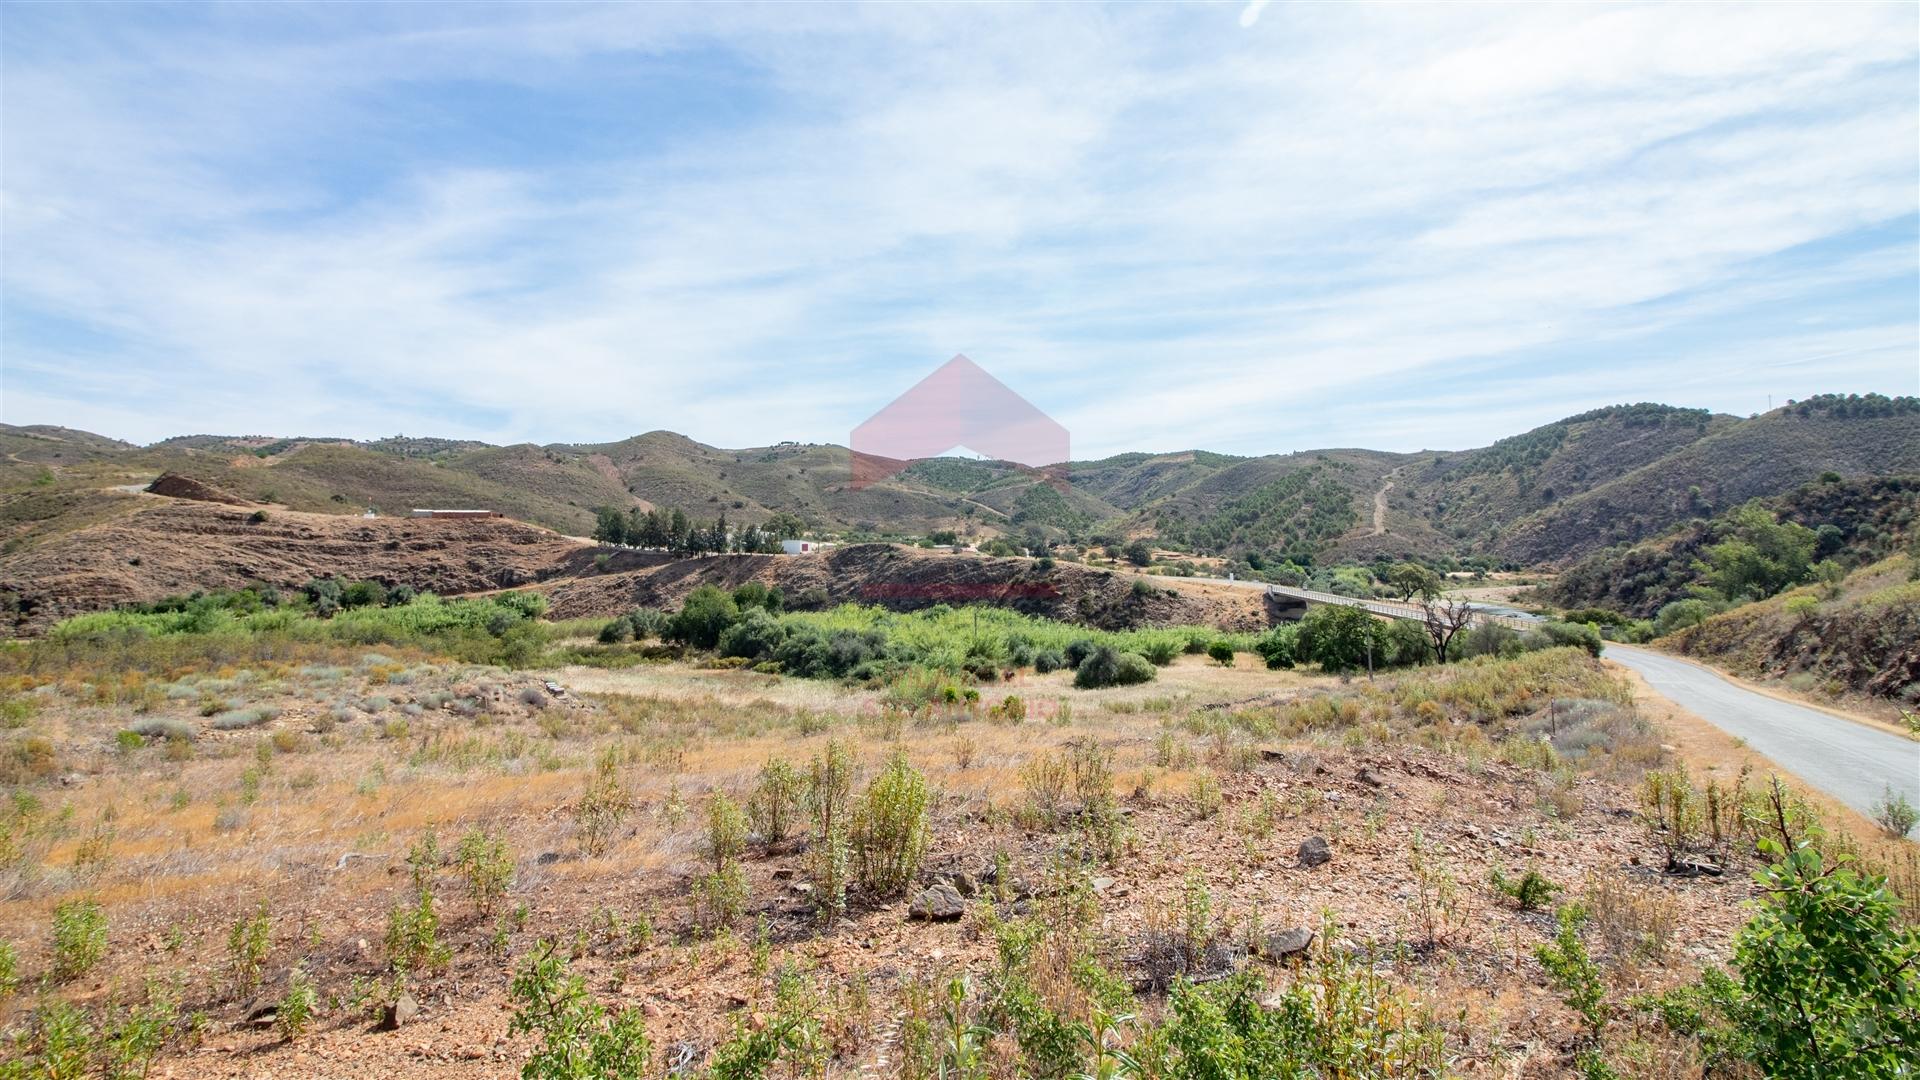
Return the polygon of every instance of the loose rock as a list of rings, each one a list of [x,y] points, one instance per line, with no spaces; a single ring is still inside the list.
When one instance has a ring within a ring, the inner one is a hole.
[[[1293,927],[1269,934],[1263,943],[1262,954],[1270,958],[1279,958],[1303,952],[1311,945],[1314,937],[1314,931],[1305,927]]]
[[[383,1010],[380,1028],[389,1031],[396,1030],[413,1019],[418,1014],[419,1008],[418,1002],[411,994],[403,992],[394,1001],[387,1004]]]
[[[910,902],[908,912],[910,918],[932,921],[956,921],[965,914],[966,900],[952,884],[943,882],[934,885],[923,891]]]

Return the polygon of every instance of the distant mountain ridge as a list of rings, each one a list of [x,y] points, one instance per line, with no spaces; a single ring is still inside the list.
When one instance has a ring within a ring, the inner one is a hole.
[[[321,513],[402,513],[412,506],[479,506],[573,535],[590,532],[596,507],[679,509],[693,517],[751,523],[792,514],[817,531],[855,535],[921,535],[939,529],[1008,534],[1151,536],[1208,553],[1276,560],[1479,553],[1526,564],[1560,564],[1613,545],[1643,540],[1749,498],[1780,495],[1829,471],[1851,478],[1920,471],[1920,398],[1832,394],[1745,419],[1650,403],[1599,408],[1470,450],[1410,453],[1340,449],[1245,457],[1197,450],[1165,454],[1131,453],[1069,464],[1070,484],[1056,490],[1030,470],[1002,462],[941,458],[918,461],[881,483],[855,488],[844,446],[791,443],[724,450],[663,430],[608,443],[495,446],[471,440],[396,437],[370,441],[317,437],[192,435],[141,447],[66,428],[0,425],[0,542],[14,548],[104,513],[100,492],[172,471],[256,502]]]

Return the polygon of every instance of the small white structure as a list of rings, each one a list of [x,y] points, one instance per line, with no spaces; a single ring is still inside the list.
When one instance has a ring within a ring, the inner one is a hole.
[[[441,518],[454,519],[477,518],[489,518],[502,516],[498,511],[469,509],[435,509],[413,508],[410,515],[415,518]]]
[[[816,541],[793,539],[786,539],[781,542],[783,554],[794,555],[812,553],[820,550],[825,546]]]

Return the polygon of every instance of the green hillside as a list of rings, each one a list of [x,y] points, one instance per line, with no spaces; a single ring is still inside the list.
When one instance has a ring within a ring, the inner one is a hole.
[[[1614,544],[1647,538],[1685,520],[1786,491],[1833,471],[1847,478],[1920,472],[1920,398],[1824,396],[1778,409],[1750,420],[1707,425],[1707,432],[1674,451],[1574,495],[1560,493],[1554,503],[1498,531],[1492,545],[1497,552],[1521,564],[1565,561]]]
[[[1579,561],[1540,594],[1544,600],[1569,608],[1604,607],[1636,618],[1650,618],[1668,604],[1699,595],[1717,595],[1710,556],[1728,543],[1754,544],[1756,528],[1748,523],[1755,508],[1772,520],[1806,529],[1799,542],[1806,545],[1805,572],[1810,577],[1815,563],[1831,559],[1842,571],[1887,558],[1920,536],[1920,475],[1842,479],[1836,474],[1781,495],[1705,519],[1692,520],[1653,540],[1610,548]],[[1767,532],[1764,521],[1757,531]]]
[[[1412,455],[1346,448],[1242,458],[1199,450],[1165,454],[1129,453],[1069,464],[1067,488],[1049,486],[1030,470],[1004,462],[931,458],[870,486],[853,487],[846,447],[796,443],[726,450],[661,430],[610,443],[492,446],[470,440],[396,436],[363,443],[308,437],[189,435],[142,448],[67,428],[0,426],[0,497],[15,503],[0,515],[10,537],[61,530],[63,516],[114,512],[91,496],[173,471],[246,498],[316,512],[357,513],[369,505],[389,514],[424,505],[483,507],[574,534],[590,531],[596,507],[662,507],[706,521],[721,513],[743,524],[791,513],[813,530],[846,534],[920,535],[943,528],[974,535],[1037,530],[1055,537],[1151,536],[1204,553],[1311,560],[1481,555],[1521,565],[1565,563],[1613,546],[1634,544],[1757,498],[1781,495],[1831,471],[1849,479],[1920,471],[1920,399],[1870,396],[1815,398],[1748,420],[1645,402],[1593,410],[1473,449]]]

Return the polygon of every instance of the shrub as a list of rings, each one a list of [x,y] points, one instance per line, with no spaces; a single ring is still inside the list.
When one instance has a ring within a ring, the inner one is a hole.
[[[667,639],[703,649],[712,649],[718,645],[721,635],[740,618],[739,610],[734,598],[714,585],[702,585],[689,594],[680,611],[669,620],[665,633]]]
[[[1065,666],[1076,669],[1091,655],[1096,651],[1096,644],[1090,640],[1082,638],[1070,642],[1065,648],[1064,652]]]
[[[783,841],[794,831],[805,790],[805,781],[786,759],[776,757],[767,761],[760,771],[753,792],[748,798],[747,811],[754,830],[764,842],[771,844]]]
[[[267,707],[229,710],[214,716],[210,722],[210,726],[217,730],[227,731],[248,729],[268,723],[277,716],[277,710]]]
[[[1664,636],[1703,622],[1708,618],[1725,609],[1725,604],[1695,597],[1672,602],[1662,607],[1656,614],[1653,624],[1654,636]]]
[[[852,836],[860,884],[875,895],[885,898],[902,895],[918,871],[928,843],[928,811],[930,796],[924,775],[910,764],[904,752],[895,752],[880,775],[871,782],[854,814]]]
[[[1268,669],[1290,669],[1295,666],[1299,632],[1298,626],[1275,626],[1256,640],[1254,650],[1263,660]]]
[[[1594,626],[1555,621],[1544,624],[1539,631],[1555,646],[1567,646],[1583,648],[1594,657],[1600,656],[1604,648],[1603,640]]]
[[[99,904],[91,900],[73,900],[56,905],[52,918],[54,958],[52,973],[55,981],[68,981],[88,972],[104,957],[107,946],[107,920]]]
[[[661,636],[668,627],[671,618],[657,608],[639,607],[625,616],[635,640],[641,640]]]
[[[730,860],[718,866],[713,872],[697,877],[693,884],[693,897],[699,924],[708,934],[715,934],[737,922],[743,913],[747,897],[747,888],[744,876],[737,862]]]
[[[851,799],[853,768],[851,754],[840,740],[832,739],[811,764],[808,800],[812,832],[812,874],[816,888],[816,902],[825,918],[832,919],[844,914],[851,867]]]
[[[1166,638],[1157,638],[1144,643],[1141,648],[1141,655],[1154,665],[1160,667],[1168,666],[1180,653],[1180,644],[1177,640]]]
[[[1033,666],[1035,671],[1040,674],[1046,674],[1070,666],[1064,655],[1059,650],[1043,649],[1036,653],[1033,658]]]
[[[1230,667],[1234,665],[1235,659],[1235,653],[1231,643],[1224,641],[1214,641],[1207,646],[1207,654],[1210,659],[1221,666]]]
[[[285,1040],[292,1041],[305,1032],[317,1010],[319,1001],[318,994],[310,979],[297,966],[289,975],[288,989],[279,1002],[275,1012],[275,1023]]]
[[[720,634],[717,643],[721,656],[755,659],[773,656],[786,637],[785,627],[772,615],[762,608],[754,607]]]
[[[581,834],[583,851],[590,857],[597,857],[605,853],[632,808],[632,798],[620,778],[618,770],[619,760],[614,750],[610,748],[599,757],[594,775],[576,811],[576,818]]]
[[[1152,681],[1155,676],[1155,668],[1145,658],[1133,653],[1122,653],[1109,646],[1098,646],[1077,666],[1074,684],[1076,688],[1087,689],[1136,684]]]
[[[455,853],[455,865],[467,887],[468,895],[481,915],[491,913],[505,895],[512,879],[514,864],[504,839],[493,833],[475,829],[464,835]]]
[[[18,954],[14,944],[0,940],[0,999],[7,997],[17,988],[19,980],[19,969]]]
[[[384,607],[388,599],[387,589],[381,582],[370,580],[361,580],[350,583],[342,590],[341,599],[342,606],[348,608],[373,607]]]
[[[651,1057],[651,1045],[646,1036],[643,1015],[638,1009],[624,1009],[612,1014],[590,996],[581,977],[569,973],[567,963],[551,942],[543,941],[511,984],[509,997],[517,1009],[510,1023],[510,1034],[534,1034],[541,1042],[521,1071],[524,1080],[643,1080]]]
[[[1779,840],[1760,840],[1760,849],[1775,860],[1760,876],[1763,892],[1758,913],[1735,934],[1733,962],[1738,982],[1712,971],[1701,983],[1702,996],[1730,1022],[1736,1051],[1765,1065],[1768,1076],[1807,1080],[1830,1077],[1894,1077],[1910,1071],[1912,1046],[1920,1045],[1920,929],[1902,923],[1898,902],[1880,878],[1862,876],[1843,860],[1829,867],[1812,839],[1802,840],[1789,851]]]
[[[1317,662],[1326,672],[1337,673],[1385,665],[1384,628],[1378,619],[1361,608],[1334,605],[1313,607],[1298,625],[1296,659]]]
[[[271,924],[267,908],[264,904],[250,917],[245,917],[235,922],[230,929],[227,942],[229,966],[236,995],[244,998],[258,987],[271,942]]]
[[[385,945],[390,962],[395,970],[403,973],[424,971],[445,965],[451,956],[451,950],[439,940],[440,918],[438,914],[431,885],[423,882],[419,885],[414,903],[397,907],[390,912]]]
[[[129,725],[129,730],[144,738],[151,739],[162,738],[172,741],[190,742],[194,740],[195,734],[193,727],[184,721],[173,718],[144,718]]]
[[[1556,986],[1561,990],[1568,1005],[1581,1015],[1587,1024],[1590,1037],[1597,1039],[1604,1029],[1610,1015],[1605,999],[1605,989],[1598,966],[1590,957],[1580,939],[1579,932],[1587,918],[1585,910],[1577,903],[1561,906],[1557,914],[1558,929],[1554,941],[1536,946],[1535,956]]]
[[[770,613],[779,613],[783,606],[783,595],[780,589],[769,587],[759,581],[749,581],[733,590],[732,596],[738,608],[743,612],[757,608]]]
[[[732,799],[722,792],[716,792],[709,798],[707,852],[717,872],[736,861],[744,853],[747,843],[749,824],[746,816]]]
[[[1904,795],[1896,794],[1889,786],[1874,807],[1874,820],[1884,834],[1893,839],[1905,838],[1920,820],[1920,813]]]
[[[1513,900],[1520,912],[1537,911],[1552,901],[1553,896],[1561,891],[1561,887],[1550,881],[1533,868],[1528,868],[1518,880],[1507,879],[1497,867],[1491,873],[1491,883],[1496,890]]]

